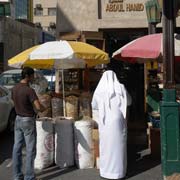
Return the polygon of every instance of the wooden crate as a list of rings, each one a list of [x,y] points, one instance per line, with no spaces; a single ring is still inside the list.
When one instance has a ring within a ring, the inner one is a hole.
[[[152,128],[151,126],[150,131],[150,145],[151,153],[152,157],[158,159],[156,158],[160,159],[161,157],[161,149],[160,134],[160,129],[158,128]]]

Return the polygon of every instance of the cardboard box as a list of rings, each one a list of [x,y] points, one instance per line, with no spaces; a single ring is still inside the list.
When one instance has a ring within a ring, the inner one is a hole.
[[[94,149],[94,153],[95,165],[97,169],[98,167],[99,166],[97,161],[99,161],[99,134],[98,129],[93,129],[93,135]]]

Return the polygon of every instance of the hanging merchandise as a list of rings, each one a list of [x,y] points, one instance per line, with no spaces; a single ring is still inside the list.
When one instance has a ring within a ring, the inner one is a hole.
[[[32,83],[30,83],[30,86],[34,89],[37,94],[42,94],[46,93],[46,92],[48,88],[48,82],[47,80],[40,71],[38,71],[34,73],[34,79]]]
[[[78,168],[82,169],[93,168],[94,166],[94,153],[92,133],[92,125],[91,121],[85,121],[81,120],[83,121],[77,121],[74,123],[75,147],[75,161]]]
[[[55,164],[57,164],[60,168],[64,168],[69,167],[74,165],[74,147],[73,130],[73,120],[67,119],[63,117],[58,117],[56,118],[55,119]]]
[[[46,168],[50,166],[54,163],[54,136],[53,127],[53,123],[51,118],[40,118],[36,120],[37,138],[37,142],[38,142],[36,146],[36,156],[34,166],[35,169],[39,169],[40,170]]]

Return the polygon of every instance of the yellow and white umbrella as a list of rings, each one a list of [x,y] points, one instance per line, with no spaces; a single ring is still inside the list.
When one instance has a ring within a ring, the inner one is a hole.
[[[91,67],[100,64],[104,64],[109,63],[109,59],[108,54],[101,50],[89,44],[81,42],[73,41],[50,41],[52,42],[47,42],[43,44],[35,46],[24,51],[12,58],[8,60],[8,65],[12,67],[19,68],[23,66],[29,66],[33,68],[42,69],[53,69],[51,68],[60,69],[80,68],[84,67],[85,63],[86,63],[88,67]]]
[[[24,51],[12,58],[8,60],[8,65],[15,68],[20,68],[23,66],[28,66],[33,68],[42,69],[56,69],[56,77],[59,77],[59,69],[62,69],[62,76],[63,100],[64,98],[64,84],[63,69],[80,68],[84,68],[86,64],[88,68],[99,64],[104,64],[109,63],[109,59],[108,54],[101,50],[89,44],[81,42],[73,41],[50,41],[52,42],[47,42],[43,44],[35,46]],[[59,90],[59,82],[57,78],[56,80],[56,91],[58,94]]]

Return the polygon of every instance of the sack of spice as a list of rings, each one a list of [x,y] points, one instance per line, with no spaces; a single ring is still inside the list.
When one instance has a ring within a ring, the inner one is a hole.
[[[47,94],[45,94],[39,95],[38,93],[38,96],[40,103],[45,109],[43,112],[38,112],[38,116],[41,118],[42,117],[52,117],[51,101],[51,96]]]
[[[73,95],[69,95],[71,96],[67,96],[65,99],[65,103],[66,101],[65,105],[66,111],[66,115],[67,117],[71,117],[75,120],[79,119],[78,118],[78,97]]]
[[[91,97],[89,93],[82,93],[82,94],[79,99],[79,116],[83,118],[84,117],[92,117],[91,101]]]
[[[55,118],[53,117],[63,116],[63,99],[59,97],[54,97],[51,99],[52,109],[52,117]]]

